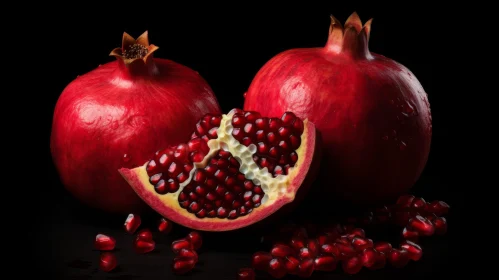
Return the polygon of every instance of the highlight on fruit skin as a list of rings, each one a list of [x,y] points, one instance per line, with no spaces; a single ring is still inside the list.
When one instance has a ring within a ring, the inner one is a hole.
[[[234,109],[227,114],[220,115],[206,114],[195,126],[195,130],[187,144],[181,144],[158,151],[144,165],[133,168],[120,168],[119,172],[141,198],[153,209],[165,218],[189,228],[207,231],[226,231],[246,227],[266,218],[305,195],[314,179],[320,163],[319,139],[314,125],[306,119],[302,120],[289,111],[280,118],[264,117],[259,113]]]

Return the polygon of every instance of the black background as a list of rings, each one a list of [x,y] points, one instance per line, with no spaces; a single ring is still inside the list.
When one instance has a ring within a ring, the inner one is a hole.
[[[426,6],[398,4],[382,6],[348,5],[344,2],[324,5],[295,6],[289,3],[284,7],[274,7],[269,3],[262,5],[252,3],[228,4],[217,7],[192,5],[173,7],[150,6],[145,2],[133,4],[118,3],[114,8],[94,7],[56,7],[60,12],[45,14],[46,19],[40,22],[46,44],[38,44],[39,49],[51,53],[50,64],[54,66],[45,72],[43,104],[38,104],[43,118],[44,172],[47,176],[47,187],[35,189],[36,208],[43,215],[36,215],[36,224],[42,233],[31,239],[36,243],[31,252],[39,266],[32,272],[55,279],[173,279],[170,269],[172,254],[168,247],[172,239],[185,233],[181,228],[170,236],[158,238],[158,252],[144,256],[135,256],[127,245],[132,239],[122,233],[121,226],[125,217],[111,216],[83,207],[62,188],[50,156],[49,143],[53,110],[59,95],[67,84],[77,76],[115,59],[107,55],[112,49],[119,46],[124,31],[135,37],[148,29],[150,42],[161,47],[154,56],[174,60],[199,72],[210,83],[225,113],[233,107],[242,107],[244,93],[254,75],[263,64],[276,54],[290,48],[323,46],[326,42],[329,25],[329,15],[332,14],[342,22],[354,11],[358,12],[363,22],[374,17],[369,45],[372,52],[382,54],[403,64],[415,74],[428,94],[433,116],[433,137],[429,161],[421,179],[413,189],[414,193],[430,200],[439,199],[448,202],[452,208],[448,234],[443,237],[430,237],[424,244],[424,255],[421,261],[400,270],[389,268],[373,272],[365,269],[353,278],[420,278],[424,276],[447,273],[460,257],[456,248],[460,236],[461,191],[451,180],[453,171],[451,135],[452,109],[439,78],[441,76],[439,55],[445,54],[448,38],[435,27],[443,20],[435,9]],[[250,256],[258,244],[258,238],[242,234],[206,235],[200,264],[193,274],[182,277],[188,279],[234,279],[238,268],[247,265]],[[118,257],[121,265],[116,272],[107,274],[97,270],[98,253],[92,249],[92,240],[97,232],[106,232],[118,238]],[[311,279],[327,279],[332,275],[315,273]],[[339,268],[334,277],[346,278]]]

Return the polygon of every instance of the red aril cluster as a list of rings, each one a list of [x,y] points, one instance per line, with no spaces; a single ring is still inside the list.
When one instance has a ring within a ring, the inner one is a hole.
[[[175,255],[172,265],[172,269],[175,274],[184,274],[192,270],[195,266],[198,261],[198,257],[197,250],[201,249],[202,241],[202,237],[200,233],[196,231],[191,231],[185,238],[174,241],[171,246],[172,250]]]

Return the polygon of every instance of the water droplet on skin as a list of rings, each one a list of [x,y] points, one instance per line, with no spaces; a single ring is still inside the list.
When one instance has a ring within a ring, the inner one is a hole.
[[[383,135],[382,140],[387,140],[390,138],[388,136],[384,136]]]
[[[403,151],[407,148],[407,144],[403,141],[402,142],[401,140],[400,145],[399,147],[401,151]]]
[[[126,163],[129,162],[131,158],[129,154],[124,154],[122,159],[124,160],[122,161]]]

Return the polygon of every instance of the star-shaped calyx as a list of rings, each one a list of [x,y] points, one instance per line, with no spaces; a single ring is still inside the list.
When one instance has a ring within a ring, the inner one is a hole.
[[[147,65],[148,59],[152,57],[152,53],[159,48],[153,44],[149,44],[148,31],[146,31],[136,39],[124,32],[122,40],[122,48],[116,48],[111,51],[110,56],[113,56],[120,60],[122,60],[125,65],[129,65],[133,63],[140,63],[140,61]]]
[[[368,45],[370,35],[372,19],[368,20],[363,26],[361,20],[356,12],[353,12],[342,27],[341,22],[331,15],[331,24],[330,24],[328,41],[326,45],[326,49],[328,52],[339,53],[344,53],[355,58],[364,58],[368,59],[372,57],[369,50]]]

